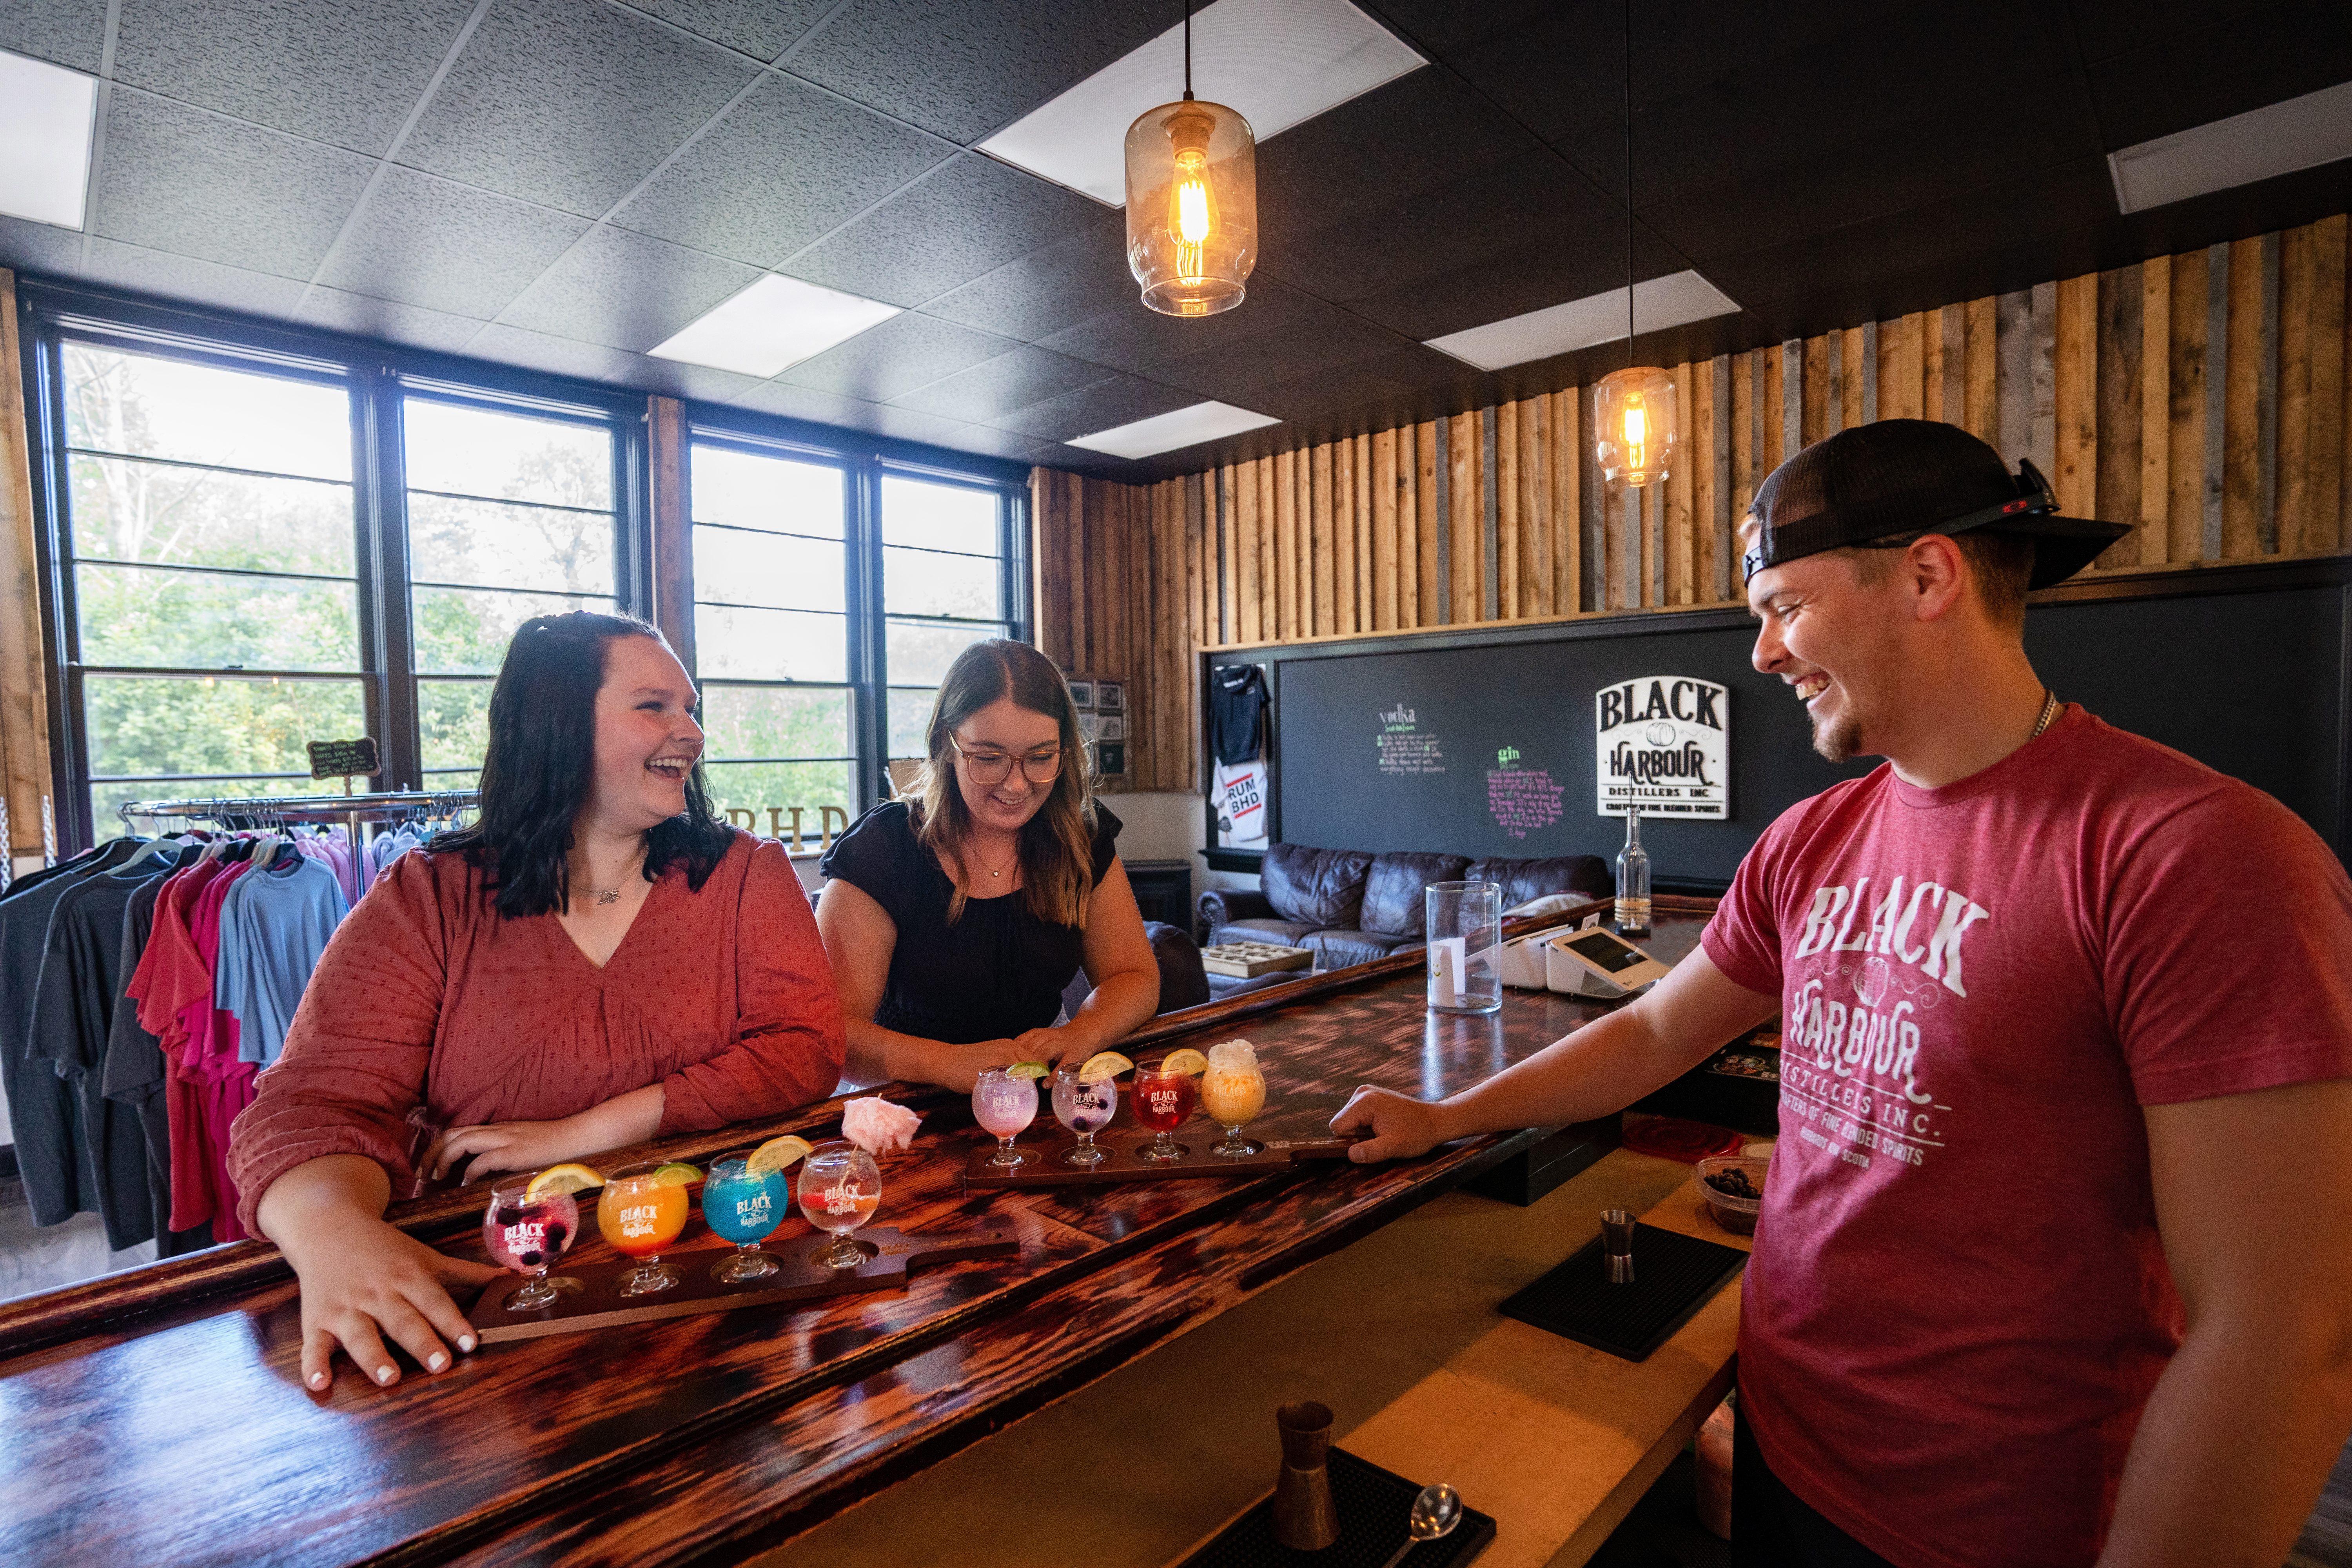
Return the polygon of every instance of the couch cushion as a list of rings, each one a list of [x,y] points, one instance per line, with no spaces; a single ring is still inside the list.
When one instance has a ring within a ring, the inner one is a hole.
[[[1191,936],[1176,925],[1147,921],[1144,930],[1151,942],[1160,973],[1160,991],[1157,1012],[1163,1013],[1202,1004],[1211,999],[1206,974],[1198,947]]]
[[[1277,842],[1265,850],[1260,871],[1261,889],[1283,921],[1304,922],[1311,929],[1350,928],[1357,926],[1370,856],[1360,851],[1315,848]]]
[[[1307,946],[1305,939],[1318,928],[1311,922],[1290,921],[1259,919],[1249,919],[1231,922],[1213,928],[1208,946],[1216,946],[1236,942],[1257,942],[1293,947]]]
[[[1613,893],[1613,878],[1606,863],[1599,857],[1587,855],[1541,858],[1485,858],[1470,864],[1464,874],[1465,879],[1496,882],[1503,888],[1501,904],[1507,909],[1549,893],[1578,893],[1592,899],[1608,898]]]
[[[1418,852],[1390,852],[1373,858],[1367,874],[1360,917],[1355,923],[1363,930],[1416,941],[1423,937],[1425,926],[1424,889],[1429,883],[1461,879],[1469,862],[1465,857]]]
[[[1385,958],[1396,950],[1419,942],[1421,938],[1356,930],[1328,930],[1310,934],[1305,943],[1317,956],[1317,966],[1327,970],[1343,968]]]

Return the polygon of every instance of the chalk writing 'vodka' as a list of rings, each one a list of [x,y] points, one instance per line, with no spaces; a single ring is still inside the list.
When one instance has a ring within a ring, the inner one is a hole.
[[[1962,942],[1968,932],[1990,913],[1958,890],[1923,879],[1906,892],[1905,879],[1898,875],[1871,908],[1865,929],[1855,933],[1856,918],[1868,901],[1869,877],[1862,877],[1851,889],[1838,884],[1817,889],[1793,959],[1803,959],[1827,951],[1874,952],[1900,959],[1964,998],[1968,994],[1962,980]],[[1915,945],[1912,940],[1915,930],[1923,940]]]

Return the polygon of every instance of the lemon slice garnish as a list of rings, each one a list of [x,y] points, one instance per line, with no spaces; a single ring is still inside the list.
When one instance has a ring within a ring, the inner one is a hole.
[[[753,1176],[763,1176],[781,1172],[807,1156],[814,1148],[807,1141],[795,1135],[784,1135],[769,1140],[755,1149],[746,1161],[746,1174]]]
[[[1164,1073],[1180,1073],[1191,1076],[1197,1076],[1206,1072],[1210,1065],[1207,1058],[1196,1049],[1186,1047],[1171,1053],[1161,1062],[1160,1070]]]
[[[604,1176],[593,1168],[579,1163],[564,1163],[545,1169],[532,1178],[526,1190],[526,1200],[535,1202],[551,1195],[573,1194],[604,1184]]]
[[[1132,1070],[1135,1065],[1129,1058],[1116,1051],[1105,1050],[1091,1056],[1081,1067],[1078,1077],[1080,1082],[1098,1082]]]

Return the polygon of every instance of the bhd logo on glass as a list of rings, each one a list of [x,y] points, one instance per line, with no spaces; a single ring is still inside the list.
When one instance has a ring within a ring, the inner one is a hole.
[[[1647,816],[1723,820],[1728,816],[1728,689],[1724,684],[1693,678],[1664,676],[1633,679],[1599,689],[1595,694],[1597,812],[1603,816],[1622,816],[1630,805]]]

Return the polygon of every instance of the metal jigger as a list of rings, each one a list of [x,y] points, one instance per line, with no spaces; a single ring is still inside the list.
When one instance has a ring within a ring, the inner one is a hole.
[[[1603,1210],[1601,1216],[1603,1233],[1607,1280],[1613,1284],[1627,1284],[1634,1281],[1634,1272],[1632,1247],[1636,1221],[1632,1212],[1618,1209]]]
[[[1333,1414],[1320,1403],[1302,1402],[1283,1405],[1276,1413],[1284,1460],[1272,1500],[1272,1531],[1276,1542],[1297,1551],[1318,1551],[1338,1540],[1339,1527],[1326,1464]]]

